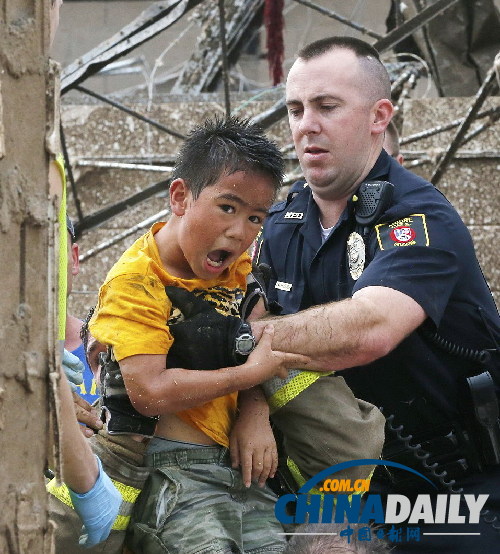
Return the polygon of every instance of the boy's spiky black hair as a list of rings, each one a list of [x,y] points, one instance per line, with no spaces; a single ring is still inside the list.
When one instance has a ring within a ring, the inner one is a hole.
[[[242,119],[235,117],[223,118],[215,117],[206,121],[192,130],[180,150],[172,175],[172,180],[182,178],[186,183],[194,197],[197,198],[203,189],[216,183],[222,175],[229,175],[238,171],[263,174],[271,179],[276,193],[282,185],[284,170],[284,160],[275,143],[266,138],[262,130],[247,119]]]

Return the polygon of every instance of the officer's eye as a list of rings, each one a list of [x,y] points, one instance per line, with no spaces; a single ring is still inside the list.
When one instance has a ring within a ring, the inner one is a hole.
[[[288,111],[289,116],[294,117],[298,117],[302,113],[302,109],[300,108],[289,108]]]

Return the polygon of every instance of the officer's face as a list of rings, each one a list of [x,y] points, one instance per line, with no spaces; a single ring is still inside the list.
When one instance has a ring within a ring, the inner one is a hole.
[[[178,215],[177,222],[178,252],[174,253],[177,275],[186,278],[196,277],[207,280],[216,278],[244,252],[250,247],[260,229],[274,198],[274,189],[270,178],[261,174],[239,171],[229,175],[222,175],[216,184],[204,188],[197,199],[193,199],[191,192],[187,189],[183,180],[179,179],[172,182],[170,189],[172,211]]]
[[[297,154],[304,174],[315,195],[328,200],[333,200],[347,197],[364,177],[373,164],[376,146],[372,131],[372,124],[374,117],[374,105],[366,88],[366,81],[355,54],[345,49],[337,49],[307,61],[297,59],[289,73],[286,86],[286,96],[290,126]]]

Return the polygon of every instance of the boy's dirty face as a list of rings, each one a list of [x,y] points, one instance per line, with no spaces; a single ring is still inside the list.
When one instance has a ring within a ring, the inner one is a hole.
[[[204,188],[195,201],[190,192],[187,193],[179,238],[179,243],[187,264],[195,277],[208,280],[219,275],[250,247],[262,225],[274,198],[274,188],[270,177],[257,173],[248,173],[239,171],[229,175],[223,174],[215,184]]]

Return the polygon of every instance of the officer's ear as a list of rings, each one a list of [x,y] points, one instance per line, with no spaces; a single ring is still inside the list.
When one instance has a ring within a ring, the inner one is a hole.
[[[190,192],[184,180],[179,177],[171,182],[169,189],[170,201],[171,212],[175,215],[180,217],[184,215],[187,207],[188,199]]]
[[[391,101],[387,99],[380,99],[373,105],[372,112],[372,119],[371,128],[373,134],[379,134],[384,133],[388,125],[392,118],[394,111],[394,107]]]

